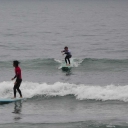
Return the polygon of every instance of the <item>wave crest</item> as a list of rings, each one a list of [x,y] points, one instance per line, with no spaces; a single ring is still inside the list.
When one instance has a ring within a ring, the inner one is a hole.
[[[77,100],[100,100],[104,101],[109,100],[118,100],[126,102],[128,102],[128,85],[123,86],[119,85],[118,86],[114,85],[108,85],[104,86],[96,85],[89,85],[79,84],[79,85],[67,83],[57,82],[53,84],[42,83],[24,82],[23,82],[21,86],[21,89],[24,97],[27,98],[31,98],[35,96],[40,95],[40,96],[44,95],[48,97],[65,96],[69,95],[73,95],[75,96]],[[3,98],[12,97],[13,95],[13,82],[5,81],[7,82],[1,82],[0,85],[0,97]],[[17,95],[19,95],[18,93]]]

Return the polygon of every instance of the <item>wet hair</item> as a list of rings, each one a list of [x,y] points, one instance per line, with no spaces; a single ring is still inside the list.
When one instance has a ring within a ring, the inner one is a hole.
[[[67,45],[66,47],[65,45],[64,49],[68,49]]]
[[[21,63],[19,61],[15,60],[14,59],[13,63],[16,67],[17,66]]]

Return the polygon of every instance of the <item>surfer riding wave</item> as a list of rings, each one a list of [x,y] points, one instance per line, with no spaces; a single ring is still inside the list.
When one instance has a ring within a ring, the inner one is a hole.
[[[66,54],[65,59],[66,65],[70,65],[70,58],[72,57],[71,53],[68,48],[67,46],[63,48],[65,49],[60,52],[65,54],[62,55]],[[68,61],[69,64],[67,64],[67,59]]]
[[[18,66],[20,62],[16,60],[14,62],[13,60],[13,65],[15,68],[15,75],[12,79],[13,81],[16,77],[16,82],[15,80],[13,91],[14,89],[14,98],[16,98],[16,89],[20,95],[20,98],[22,98],[22,94],[20,89],[19,88],[21,84],[22,80],[21,70],[19,66]]]

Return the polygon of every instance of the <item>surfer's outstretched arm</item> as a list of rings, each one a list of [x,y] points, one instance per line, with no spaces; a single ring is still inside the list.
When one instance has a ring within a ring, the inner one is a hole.
[[[61,53],[65,52],[65,50],[62,50]]]
[[[16,78],[16,74],[15,76],[10,80],[14,80]]]

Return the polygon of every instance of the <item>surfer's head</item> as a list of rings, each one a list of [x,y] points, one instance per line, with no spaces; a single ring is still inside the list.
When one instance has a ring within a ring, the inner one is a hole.
[[[66,50],[68,50],[68,47],[66,46],[63,48]]]
[[[17,66],[21,63],[19,61],[15,60],[13,62],[13,66],[15,67],[19,67]]]

